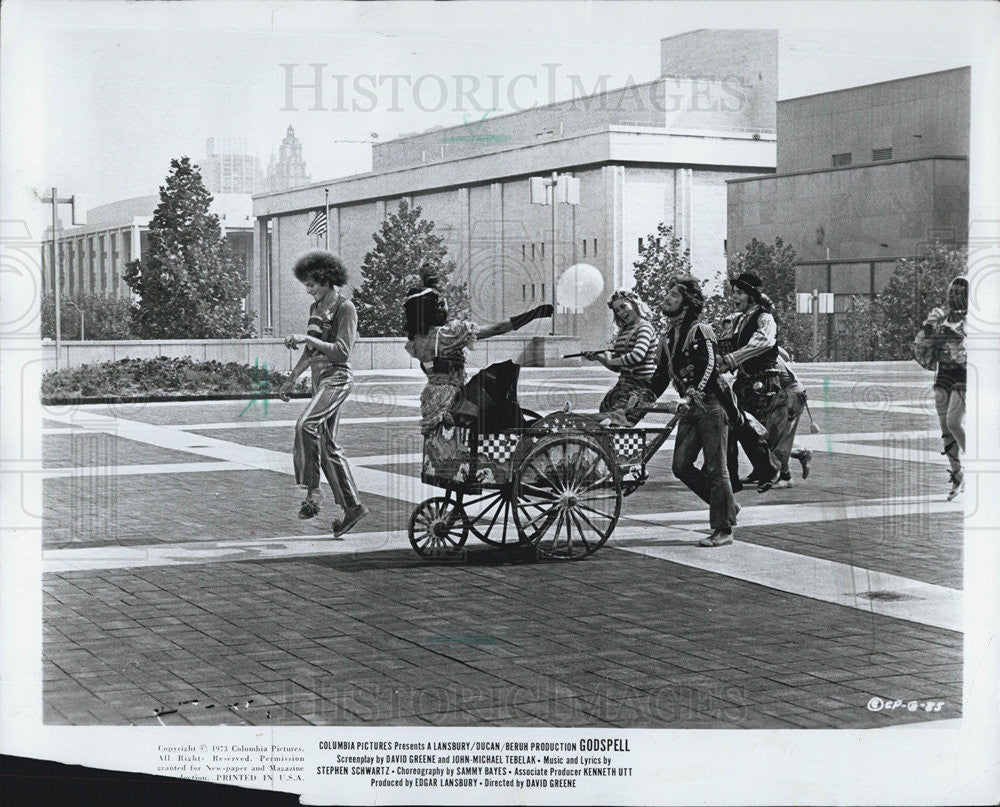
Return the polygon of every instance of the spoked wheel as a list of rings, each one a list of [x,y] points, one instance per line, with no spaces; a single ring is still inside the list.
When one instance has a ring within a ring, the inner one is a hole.
[[[531,543],[542,556],[558,559],[578,559],[592,554],[610,538],[620,516],[622,493],[617,468],[608,450],[597,441],[583,436],[555,435],[538,442],[526,456],[515,474],[512,493],[514,521],[522,540]]]
[[[408,525],[409,540],[416,552],[422,556],[439,558],[453,556],[460,552],[466,541],[468,532],[462,508],[454,499],[439,496],[427,499],[417,506],[411,515]]]
[[[506,485],[498,490],[484,490],[482,495],[464,499],[463,504],[467,527],[473,536],[490,545],[499,547],[512,546],[520,543],[520,537],[515,526],[511,522],[511,485]]]

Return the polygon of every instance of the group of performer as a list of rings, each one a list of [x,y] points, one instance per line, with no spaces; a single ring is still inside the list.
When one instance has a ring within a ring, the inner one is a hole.
[[[794,372],[788,354],[778,345],[773,306],[756,275],[747,271],[730,279],[738,310],[724,320],[720,337],[702,318],[705,302],[700,281],[690,276],[672,280],[661,308],[668,325],[658,340],[647,305],[632,291],[616,290],[609,302],[616,330],[608,351],[588,351],[582,355],[620,374],[617,382],[600,403],[600,412],[616,413],[621,423],[635,424],[645,412],[637,403],[656,401],[672,382],[681,399],[672,467],[673,474],[709,505],[711,534],[698,543],[712,548],[730,544],[739,509],[734,494],[750,483],[761,493],[794,485],[788,463],[793,457],[801,464],[803,480],[809,476],[811,451],[794,446],[796,430],[807,405],[807,393]],[[305,348],[280,394],[286,401],[299,377],[308,369],[312,374],[312,397],[296,424],[293,456],[296,482],[307,491],[298,516],[313,519],[321,510],[320,475],[324,474],[343,515],[332,523],[335,537],[343,535],[370,511],[361,501],[346,458],[336,439],[340,408],[354,385],[349,358],[357,333],[357,311],[341,290],[348,278],[343,262],[328,251],[315,250],[301,256],[292,271],[313,299],[306,332],[290,334],[284,341],[289,349]],[[420,362],[428,381],[421,394],[421,432],[430,435],[447,417],[465,385],[465,356],[477,341],[516,330],[537,319],[553,316],[552,305],[542,305],[506,320],[484,325],[449,317],[447,301],[435,276],[423,273],[421,285],[408,290],[404,304],[407,353]],[[935,309],[924,324],[923,335],[941,344],[934,385],[951,478],[950,501],[965,482],[959,454],[964,451],[965,369],[964,326],[969,283],[958,277],[949,290],[948,309]],[[753,470],[740,480],[737,445],[743,448]]]

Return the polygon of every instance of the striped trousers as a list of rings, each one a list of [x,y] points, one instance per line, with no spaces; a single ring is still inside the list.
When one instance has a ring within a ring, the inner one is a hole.
[[[345,509],[360,504],[358,490],[352,476],[346,457],[336,441],[340,407],[349,395],[353,385],[352,377],[349,371],[338,370],[313,382],[313,397],[296,423],[293,457],[296,482],[310,489],[318,488],[320,484],[320,468],[330,485],[336,502]]]

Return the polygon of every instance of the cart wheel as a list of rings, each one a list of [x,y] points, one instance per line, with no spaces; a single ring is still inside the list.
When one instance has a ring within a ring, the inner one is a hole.
[[[620,514],[622,494],[618,470],[608,450],[596,440],[574,435],[554,435],[536,442],[514,474],[512,495],[514,521],[522,540],[531,543],[542,556],[559,559],[578,559],[594,553],[612,534]]]
[[[468,528],[465,523],[462,507],[452,499],[438,496],[427,499],[417,506],[411,515],[408,525],[409,540],[416,552],[425,557],[448,557],[457,554],[465,543],[468,533]]]
[[[517,545],[521,539],[516,527],[511,523],[511,486],[507,485],[497,490],[485,490],[481,495],[463,500],[463,508],[467,526],[471,534],[483,542],[492,546],[503,547]]]

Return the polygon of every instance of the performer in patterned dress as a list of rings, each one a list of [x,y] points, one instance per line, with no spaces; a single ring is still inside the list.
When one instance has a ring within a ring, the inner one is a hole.
[[[496,323],[482,325],[466,320],[448,320],[447,300],[437,288],[433,278],[427,277],[423,287],[409,289],[404,304],[405,325],[408,339],[405,350],[419,362],[427,377],[427,384],[421,394],[421,431],[425,436],[434,432],[440,424],[450,422],[450,413],[466,382],[466,357],[476,341],[507,333],[520,328],[536,319],[553,316],[553,307],[549,304],[541,305],[527,312]]]
[[[616,332],[612,340],[610,351],[586,351],[583,355],[587,360],[599,362],[608,369],[619,373],[619,380],[605,396],[599,407],[599,412],[622,412],[626,421],[633,426],[642,416],[627,406],[634,396],[643,394],[648,388],[648,382],[656,369],[658,348],[657,335],[651,321],[649,309],[633,290],[615,290],[607,304],[613,313]]]

